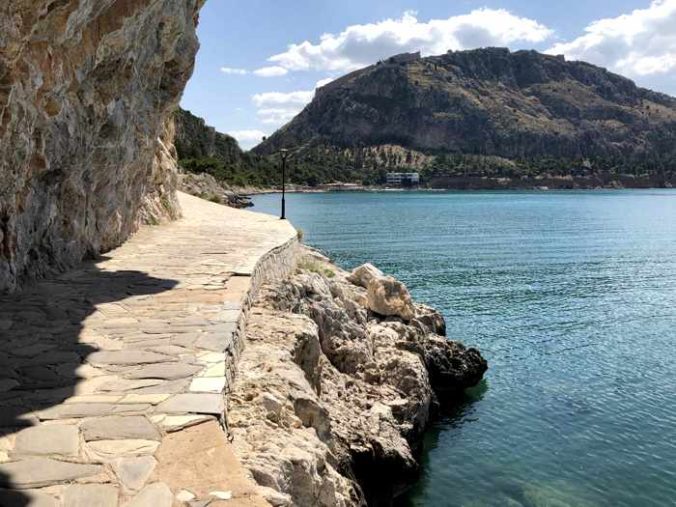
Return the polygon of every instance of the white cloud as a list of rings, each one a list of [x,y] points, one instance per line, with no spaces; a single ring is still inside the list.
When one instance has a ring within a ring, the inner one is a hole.
[[[262,108],[257,111],[257,114],[262,124],[279,126],[284,124],[291,120],[302,108],[302,106],[296,106],[298,107]]]
[[[260,143],[263,137],[266,136],[266,133],[260,130],[252,129],[250,130],[240,130],[232,131],[228,132],[229,135],[235,138],[242,147],[246,149]]]
[[[617,72],[632,77],[652,76],[663,75],[676,71],[676,0],[655,0],[646,9],[638,9],[626,14],[613,18],[600,19],[587,26],[583,35],[571,41],[555,45],[546,52],[554,54],[563,54],[570,59],[582,60],[605,66]]]
[[[340,34],[324,34],[316,45],[308,41],[299,44],[291,44],[286,52],[268,58],[275,65],[269,68],[282,69],[286,71],[307,70],[342,72],[353,70],[401,52],[421,50],[425,54],[437,54],[453,49],[491,45],[502,46],[517,42],[537,43],[546,39],[552,34],[551,30],[536,21],[515,16],[505,10],[477,9],[468,14],[420,23],[413,12],[408,12],[398,19],[387,19],[377,23],[349,26]],[[292,92],[269,92],[253,95],[252,100],[257,109],[259,120],[266,125],[281,126],[299,113],[314,96],[315,90],[299,90]],[[330,83],[334,78],[326,78],[317,82],[315,89]]]
[[[286,75],[289,72],[286,68],[278,66],[267,66],[254,70],[252,73],[260,77],[277,77]]]
[[[248,74],[248,70],[240,68],[224,67],[219,68],[223,73],[231,75],[244,75]]]
[[[335,78],[328,77],[330,78],[326,78],[319,80],[316,84],[315,89],[321,88],[322,87],[335,80],[333,79]]]
[[[339,34],[323,34],[317,44],[307,41],[297,44],[291,44],[285,52],[269,57],[269,61],[290,71],[305,70],[351,71],[401,52],[421,51],[425,55],[443,53],[450,49],[456,50],[486,46],[510,46],[517,43],[530,45],[544,41],[553,34],[549,28],[531,19],[516,16],[503,9],[482,8],[474,10],[468,14],[422,22],[418,20],[414,12],[406,12],[400,19],[388,19],[375,23],[349,26]]]
[[[314,90],[307,91],[279,92],[266,92],[253,95],[252,98],[253,103],[258,107],[281,106],[303,106],[309,102],[314,97]]]
[[[252,96],[252,100],[257,109],[257,114],[260,121],[264,124],[278,127],[288,122],[295,116],[313,99],[316,89],[330,82],[332,78],[319,80],[314,90],[303,90],[288,92],[268,92],[256,94]]]

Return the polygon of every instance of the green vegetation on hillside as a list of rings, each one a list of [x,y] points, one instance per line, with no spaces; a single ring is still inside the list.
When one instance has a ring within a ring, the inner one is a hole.
[[[314,100],[295,118],[250,152],[243,152],[232,137],[216,132],[200,119],[184,111],[178,113],[177,146],[181,166],[191,172],[207,172],[223,182],[240,186],[272,187],[281,185],[279,148],[291,149],[287,174],[288,183],[311,186],[335,182],[384,185],[387,171],[420,172],[423,185],[458,188],[473,188],[545,186],[676,186],[676,99],[638,87],[629,80],[592,65],[528,51],[512,53],[505,49],[492,48],[424,58],[414,54],[395,57],[340,78],[319,90]]]
[[[676,174],[668,163],[660,163],[659,158],[649,165],[642,160],[633,161],[619,157],[582,159],[571,161],[566,159],[544,158],[516,161],[494,156],[443,154],[432,156],[425,165],[418,167],[404,164],[389,165],[384,161],[373,158],[361,159],[350,151],[316,147],[308,152],[299,153],[287,161],[287,183],[312,187],[322,184],[340,182],[368,185],[384,185],[387,171],[419,172],[424,186],[444,178],[507,178],[511,179],[536,178],[543,175],[558,177],[591,177],[595,176],[616,177],[624,175],[654,179],[656,185],[661,186],[660,181],[672,181]],[[179,158],[179,165],[187,172],[210,174],[221,182],[231,186],[268,188],[281,186],[281,172],[280,161],[277,155],[260,156],[244,153],[242,160],[237,163],[225,161],[215,156],[195,158]]]
[[[179,108],[174,114],[175,130],[175,143],[179,164],[184,171],[195,173],[208,173],[222,183],[237,186],[247,186],[268,187],[276,184],[277,169],[273,161],[268,157],[242,151],[237,142],[232,136],[217,132],[214,128],[207,125],[203,119]]]
[[[278,171],[274,164],[265,157],[257,157],[250,162],[235,164],[226,162],[214,156],[215,157],[187,158],[179,158],[179,165],[185,171],[198,174],[205,173],[212,175],[219,182],[234,186],[249,186],[265,188],[275,186],[281,182],[281,176],[278,177]]]
[[[220,182],[228,185],[245,187],[249,186],[266,188],[280,186],[282,178],[280,160],[278,154],[262,155],[242,151],[233,137],[216,131],[201,119],[184,110],[179,109],[175,114],[176,137],[175,142],[179,163],[182,169],[188,172],[210,174]],[[369,160],[363,168],[363,157],[355,157],[350,151],[318,147],[301,151],[293,152],[287,163],[287,181],[292,184],[311,186],[338,181],[377,184],[384,182],[386,170],[382,165],[393,161],[386,158]]]
[[[589,177],[600,174],[638,176],[645,175],[655,182],[674,179],[676,168],[676,98],[637,87],[632,81],[596,66],[530,51],[511,52],[503,48],[485,48],[422,58],[419,54],[400,55],[348,74],[319,89],[313,101],[302,112],[253,150],[256,154],[271,154],[282,148],[302,147],[297,159],[305,174],[316,174],[320,179],[379,183],[385,170],[416,170],[428,178],[482,178]]]

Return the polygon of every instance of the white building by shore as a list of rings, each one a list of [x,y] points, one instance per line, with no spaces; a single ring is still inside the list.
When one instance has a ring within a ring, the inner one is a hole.
[[[395,172],[391,172],[386,174],[386,184],[389,186],[417,186],[420,182],[419,173],[415,172],[405,173]]]

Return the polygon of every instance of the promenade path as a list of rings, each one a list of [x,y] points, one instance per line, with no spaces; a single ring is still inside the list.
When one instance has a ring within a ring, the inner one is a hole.
[[[226,437],[225,396],[242,342],[247,310],[259,284],[269,279],[286,275],[293,267],[297,233],[288,222],[266,215],[224,207],[179,193],[184,218],[165,225],[144,227],[127,242],[97,261],[26,288],[22,293],[0,298],[0,502],[1,506],[134,507],[266,505],[232,454]]]

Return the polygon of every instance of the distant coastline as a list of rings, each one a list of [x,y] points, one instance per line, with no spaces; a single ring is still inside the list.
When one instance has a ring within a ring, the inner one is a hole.
[[[438,178],[423,185],[415,187],[390,187],[383,185],[364,185],[353,183],[339,183],[322,184],[314,186],[287,184],[286,193],[321,193],[347,191],[365,192],[384,191],[398,192],[411,190],[436,192],[449,190],[602,190],[676,188],[676,176],[661,178],[650,176],[616,175],[610,176],[604,175],[585,177],[543,175],[538,177],[528,178],[495,178],[475,176]],[[264,188],[246,187],[232,188],[238,194],[247,196],[282,192],[281,187]]]

